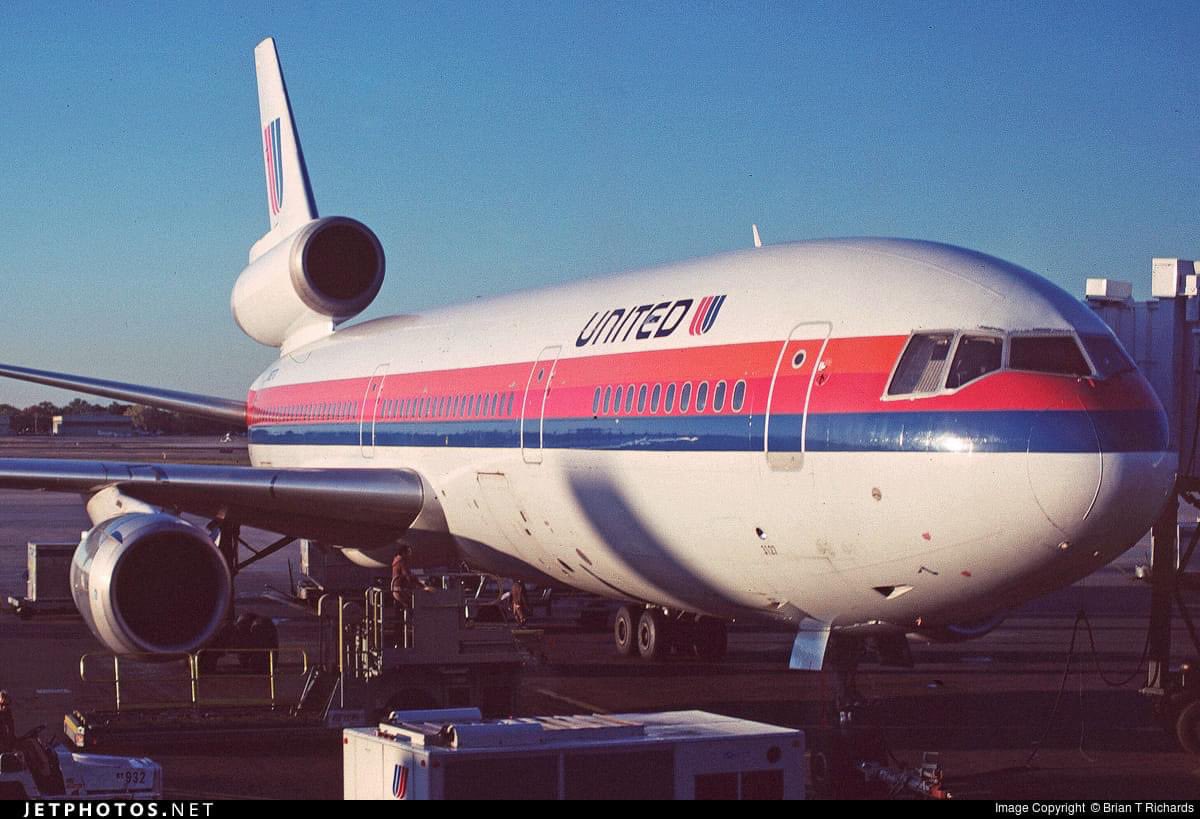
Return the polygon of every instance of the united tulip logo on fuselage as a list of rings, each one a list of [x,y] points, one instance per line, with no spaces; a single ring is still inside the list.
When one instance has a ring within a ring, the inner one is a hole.
[[[691,313],[692,317],[689,327],[690,335],[702,335],[711,329],[725,300],[725,295],[703,297],[692,313],[692,306],[697,303],[691,298],[625,308],[621,307],[593,314],[580,333],[576,341],[576,347],[627,341],[631,336],[637,340],[670,336]]]

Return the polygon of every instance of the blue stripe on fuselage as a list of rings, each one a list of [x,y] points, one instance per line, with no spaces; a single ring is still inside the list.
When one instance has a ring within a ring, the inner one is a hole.
[[[1166,416],[1155,410],[1122,410],[1112,411],[982,411],[888,412],[812,414],[808,418],[807,452],[1020,452],[1071,453],[1096,451],[1098,439],[1102,452],[1154,452],[1167,450]],[[546,419],[543,430],[545,448],[553,449],[648,451],[763,451],[763,417],[739,415],[676,415],[672,416]],[[385,447],[519,448],[521,423],[515,420],[425,420],[376,422],[375,445]],[[249,431],[250,443],[262,445],[360,446],[359,423],[254,425]],[[780,452],[801,451],[801,415],[780,415],[771,417],[770,450]],[[526,424],[526,447],[537,447],[538,423]]]

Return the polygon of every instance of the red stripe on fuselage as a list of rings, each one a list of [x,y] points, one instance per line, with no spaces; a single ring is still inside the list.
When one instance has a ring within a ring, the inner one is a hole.
[[[812,387],[810,412],[819,413],[1082,409],[1111,410],[1156,408],[1157,403],[1148,384],[1136,373],[1128,373],[1103,381],[1005,370],[972,382],[954,393],[917,398],[886,398],[884,394],[890,373],[906,341],[906,336],[831,339],[822,359],[827,365]],[[774,341],[594,355],[559,359],[546,408],[546,418],[592,416],[596,390],[621,386],[623,394],[632,386],[638,392],[643,384],[651,395],[655,385],[690,384],[726,382],[725,414],[731,412],[732,391],[738,381],[746,381],[746,401],[739,414],[765,414],[768,394],[783,341]],[[511,412],[492,412],[489,419],[519,418],[532,361],[417,373],[388,373],[380,391],[377,417],[384,417],[387,401],[516,393]],[[368,378],[361,377],[266,388],[248,396],[250,423],[358,421]],[[772,413],[802,413],[813,365],[793,370],[784,361],[771,402]],[[334,403],[333,413],[311,418],[309,406]],[[651,414],[648,401],[642,414]]]

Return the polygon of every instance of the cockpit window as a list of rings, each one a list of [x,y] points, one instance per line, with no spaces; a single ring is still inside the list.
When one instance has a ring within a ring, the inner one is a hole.
[[[1067,335],[1039,336],[1033,335],[1012,336],[1010,347],[1009,366],[1013,369],[1062,375],[1087,376],[1092,374],[1090,368],[1073,336]]]
[[[887,394],[892,396],[934,392],[941,388],[943,373],[953,337],[952,333],[930,333],[926,334],[913,334],[897,366]]]
[[[1081,336],[1082,342],[1096,370],[1097,375],[1103,379],[1127,371],[1137,369],[1135,365],[1116,338],[1108,335],[1093,334]]]
[[[950,369],[946,384],[947,389],[955,389],[1000,369],[1002,364],[1003,339],[992,336],[977,336],[965,335],[960,338]]]

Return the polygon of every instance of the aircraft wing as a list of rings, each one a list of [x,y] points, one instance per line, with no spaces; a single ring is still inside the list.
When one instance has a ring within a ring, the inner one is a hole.
[[[246,406],[244,401],[240,401],[89,377],[0,364],[0,377],[7,377],[145,405],[195,416],[204,417],[242,427],[246,426]]]
[[[152,505],[194,514],[215,517],[292,536],[359,545],[392,543],[413,522],[423,506],[424,492],[420,475],[408,469],[283,469],[216,465],[123,463],[54,459],[0,459],[0,489],[45,490],[89,495],[111,486],[123,494]]]

